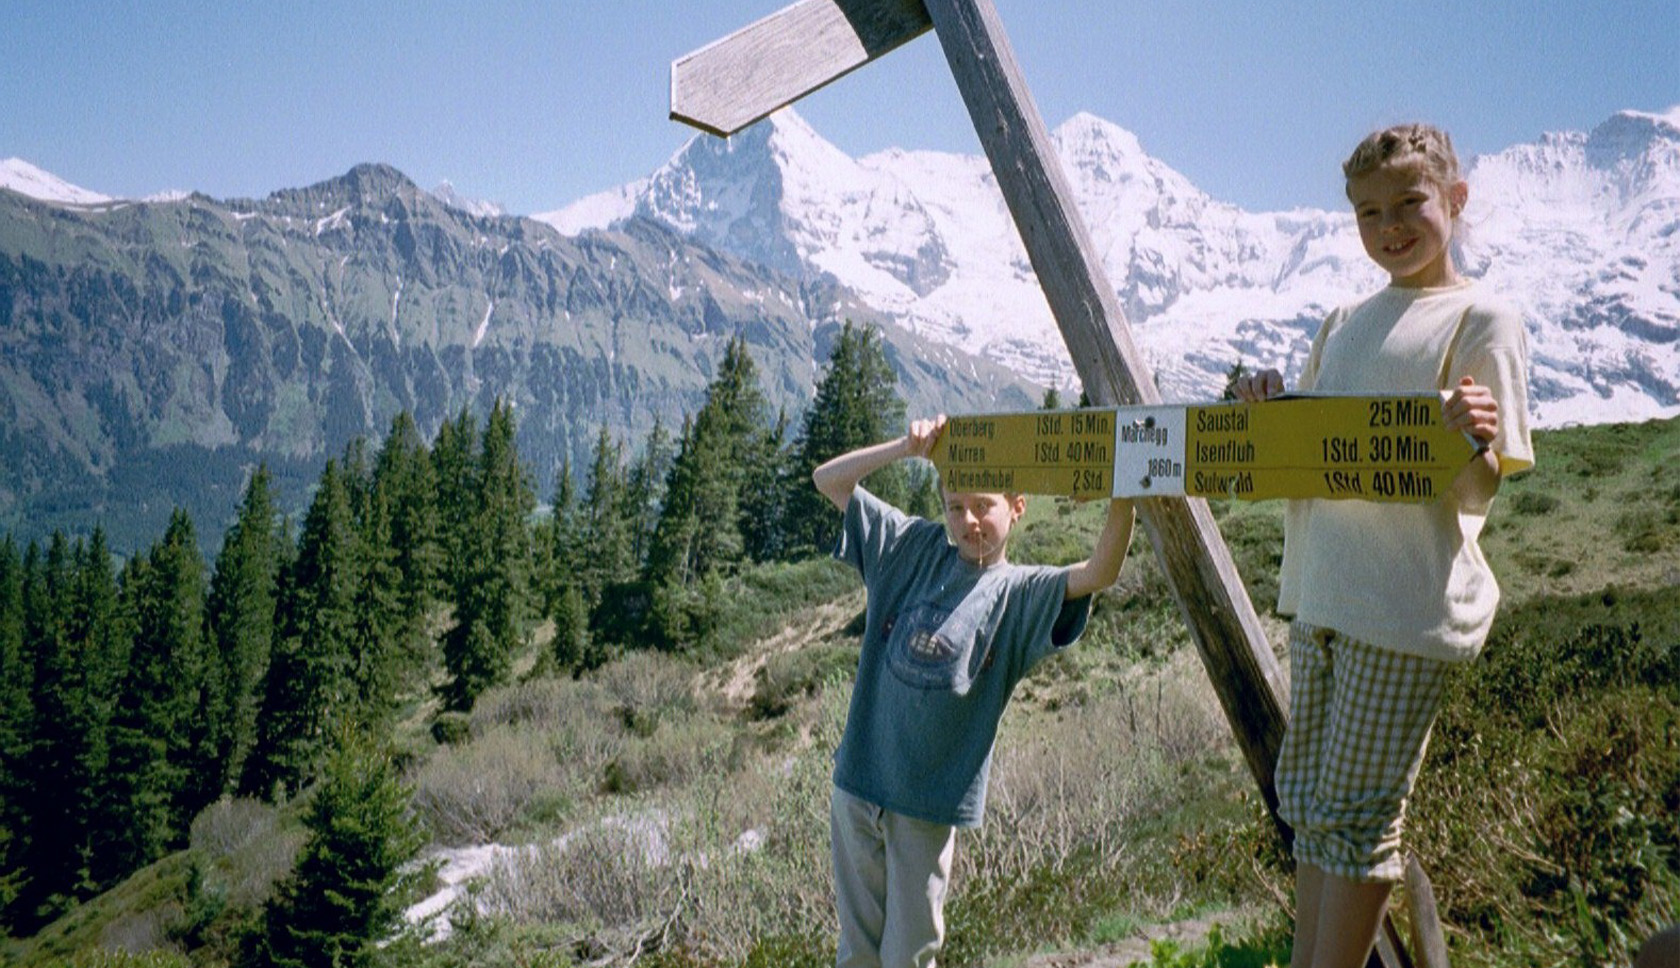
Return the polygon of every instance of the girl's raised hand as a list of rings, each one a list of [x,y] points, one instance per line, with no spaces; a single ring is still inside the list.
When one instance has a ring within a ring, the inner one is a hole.
[[[1498,406],[1489,388],[1476,383],[1472,377],[1465,376],[1444,400],[1443,416],[1445,427],[1462,431],[1484,444],[1491,441],[1497,433],[1499,425]]]
[[[1282,376],[1276,369],[1266,369],[1258,372],[1239,376],[1233,384],[1233,391],[1238,399],[1245,402],[1259,402],[1284,393],[1284,384]]]

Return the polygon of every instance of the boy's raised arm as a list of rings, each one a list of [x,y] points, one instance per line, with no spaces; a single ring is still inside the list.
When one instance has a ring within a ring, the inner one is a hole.
[[[905,436],[854,450],[831,459],[813,470],[813,483],[839,510],[844,511],[856,486],[865,477],[899,459],[914,457],[928,458],[946,423],[946,416],[942,414],[931,420],[916,420],[911,422],[909,431]]]
[[[1103,529],[1089,558],[1068,568],[1065,599],[1071,601],[1094,593],[1110,586],[1118,577],[1131,540],[1134,520],[1134,506],[1132,500],[1116,498],[1111,501]]]

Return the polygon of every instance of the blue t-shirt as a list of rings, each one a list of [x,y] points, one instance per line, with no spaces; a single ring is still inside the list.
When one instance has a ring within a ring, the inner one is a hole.
[[[1000,718],[1016,684],[1039,660],[1079,639],[1089,617],[1090,596],[1066,603],[1066,568],[1001,564],[984,568],[963,560],[940,524],[906,515],[858,486],[851,495],[835,557],[859,569],[867,590],[866,627],[845,730],[836,754],[835,785],[853,796],[909,817],[959,827],[977,827],[983,817],[991,755]]]

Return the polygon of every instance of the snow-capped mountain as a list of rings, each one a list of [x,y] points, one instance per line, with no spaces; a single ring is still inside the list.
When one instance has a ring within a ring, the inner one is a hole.
[[[14,157],[0,160],[0,189],[8,189],[39,200],[70,205],[88,205],[108,203],[115,199],[74,185],[19,158]]]
[[[478,217],[498,217],[506,214],[505,209],[499,203],[468,197],[460,193],[450,181],[444,179],[431,192],[432,196],[448,206]]]
[[[717,248],[790,272],[830,274],[873,306],[926,336],[979,352],[1039,381],[1067,388],[1075,383],[1070,361],[984,157],[892,150],[854,159],[821,138],[793,111],[785,110],[727,140],[698,135],[650,177],[537,217],[570,234],[635,215],[652,217]],[[1460,263],[1523,310],[1530,334],[1536,416],[1542,424],[1636,419],[1680,413],[1680,106],[1660,114],[1621,112],[1588,133],[1562,133],[1467,161],[1471,193]],[[1143,150],[1134,135],[1100,118],[1080,113],[1051,133],[1100,258],[1168,399],[1205,399],[1217,393],[1234,362],[1297,371],[1312,333],[1329,308],[1378,288],[1386,280],[1363,254],[1349,213],[1310,209],[1254,214],[1212,198]]]

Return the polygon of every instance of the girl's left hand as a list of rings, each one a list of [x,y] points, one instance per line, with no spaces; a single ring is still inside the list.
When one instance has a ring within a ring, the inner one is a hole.
[[[1443,413],[1446,428],[1463,431],[1484,444],[1491,441],[1497,433],[1499,425],[1498,405],[1488,387],[1477,384],[1472,377],[1462,377],[1459,384],[1445,399]]]

